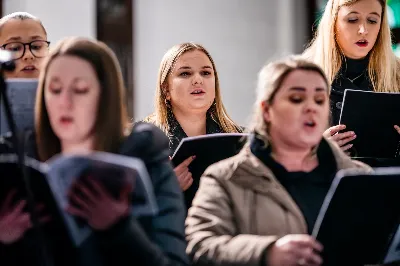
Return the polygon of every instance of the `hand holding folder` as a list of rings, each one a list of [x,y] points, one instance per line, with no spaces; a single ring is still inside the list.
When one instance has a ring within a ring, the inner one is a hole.
[[[97,197],[92,204],[98,207],[106,207],[100,205],[113,203],[114,208],[119,201],[126,200],[126,194],[129,194],[131,214],[137,217],[144,216],[151,216],[157,214],[157,206],[152,184],[145,165],[140,159],[103,152],[94,152],[88,155],[57,155],[45,163],[39,162],[27,156],[25,163],[29,177],[31,190],[34,194],[36,203],[44,203],[46,207],[46,212],[58,221],[60,221],[67,230],[72,242],[77,246],[81,245],[92,233],[92,228],[101,229],[113,220],[98,208],[96,216],[104,215],[103,224],[96,223],[92,218],[86,216],[85,212],[75,213],[80,209],[85,208],[85,204],[78,200],[80,196],[93,201],[93,192],[97,192]],[[13,203],[25,198],[25,193],[22,179],[18,177],[17,158],[15,154],[2,154],[0,158],[0,170],[2,174],[0,181],[0,200],[6,198],[9,192],[16,189],[17,193]],[[76,207],[72,213],[66,211],[71,205]]]
[[[355,169],[342,170],[336,176],[322,206],[312,234],[324,247],[322,254],[324,265],[361,265],[387,263],[400,261],[400,232],[399,228],[400,216],[400,168],[379,168],[376,172],[367,174]]]
[[[400,93],[389,93],[351,90],[347,89],[344,94],[342,110],[339,123],[345,125],[347,131],[354,131],[357,136],[353,141],[353,152],[355,157],[386,158],[395,158],[400,156],[400,135],[394,127],[396,125],[400,125]]]

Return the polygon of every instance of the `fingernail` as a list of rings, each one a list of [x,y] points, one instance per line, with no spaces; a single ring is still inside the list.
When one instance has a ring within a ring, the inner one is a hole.
[[[193,154],[192,159],[195,159],[197,157],[194,155]]]
[[[351,135],[355,135],[355,132],[353,131],[350,132]]]

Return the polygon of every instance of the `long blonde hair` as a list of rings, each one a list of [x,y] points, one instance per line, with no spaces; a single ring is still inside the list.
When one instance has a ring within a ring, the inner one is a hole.
[[[336,40],[336,23],[338,16],[339,9],[343,6],[349,6],[361,0],[329,0],[326,6],[315,35],[309,46],[304,53],[305,58],[311,60],[319,65],[325,72],[330,83],[334,81],[342,65],[344,56]],[[375,92],[400,92],[400,64],[399,60],[395,55],[391,46],[392,42],[390,29],[387,16],[386,0],[377,0],[382,6],[381,24],[375,45],[370,52],[370,57],[368,67],[368,74]]]
[[[151,115],[145,118],[144,121],[152,123],[159,127],[167,134],[168,134],[170,130],[168,122],[168,109],[166,95],[166,90],[168,82],[168,78],[178,58],[186,52],[197,50],[201,51],[206,54],[210,61],[214,70],[215,80],[215,105],[210,108],[214,108],[214,112],[211,112],[211,117],[221,128],[225,132],[240,132],[241,128],[233,122],[233,121],[228,115],[222,102],[221,97],[218,75],[213,59],[207,50],[199,44],[189,42],[176,45],[167,51],[161,62],[158,74],[158,78],[155,97],[155,112]]]
[[[258,137],[263,140],[264,144],[267,146],[271,142],[268,131],[268,125],[264,118],[264,111],[262,107],[263,102],[270,104],[273,102],[274,98],[287,76],[293,71],[300,70],[312,71],[318,73],[324,80],[328,88],[328,81],[324,72],[318,65],[310,61],[304,59],[300,56],[289,56],[289,57],[270,63],[264,66],[258,74],[257,91],[257,97],[255,102],[252,116],[252,120],[249,126],[249,132],[257,132]],[[327,123],[328,125],[328,118]]]

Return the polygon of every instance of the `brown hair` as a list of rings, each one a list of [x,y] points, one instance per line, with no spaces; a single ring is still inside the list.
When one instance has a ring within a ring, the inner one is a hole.
[[[61,147],[59,139],[55,134],[51,126],[45,103],[45,90],[47,73],[50,65],[57,58],[61,56],[74,56],[89,62],[95,71],[100,84],[101,91],[99,101],[94,131],[95,138],[94,145],[94,149],[99,151],[116,152],[124,137],[128,122],[128,117],[124,100],[125,98],[125,90],[121,70],[117,58],[110,48],[105,44],[99,41],[76,37],[67,38],[59,42],[44,61],[43,69],[40,74],[38,87],[36,96],[35,115],[35,124],[36,138],[39,158],[43,161],[47,160],[61,151]]]
[[[203,52],[210,60],[214,70],[215,80],[215,105],[212,106],[213,110],[211,113],[211,117],[221,128],[225,132],[240,132],[241,128],[233,122],[233,121],[228,115],[221,99],[221,95],[218,76],[214,61],[208,51],[204,47],[199,44],[189,42],[176,45],[166,52],[161,62],[158,74],[158,78],[155,99],[155,112],[151,115],[145,118],[144,121],[152,123],[156,125],[160,128],[167,134],[169,133],[169,128],[167,116],[168,110],[166,95],[166,90],[168,82],[168,77],[172,70],[178,58],[186,52],[197,50]]]

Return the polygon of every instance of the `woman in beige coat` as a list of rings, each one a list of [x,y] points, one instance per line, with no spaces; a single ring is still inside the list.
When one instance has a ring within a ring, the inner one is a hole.
[[[188,244],[187,252],[191,257],[195,265],[238,265],[255,266],[266,265],[270,266],[293,265],[322,265],[322,260],[319,254],[323,247],[310,234],[323,201],[337,171],[341,169],[361,167],[368,171],[372,170],[367,166],[352,160],[334,143],[321,137],[328,124],[329,106],[328,83],[323,71],[315,64],[292,57],[285,60],[274,62],[264,67],[259,74],[258,89],[258,97],[255,107],[253,124],[250,128],[253,133],[247,144],[239,154],[209,167],[203,175],[196,195],[186,221],[186,233]]]

